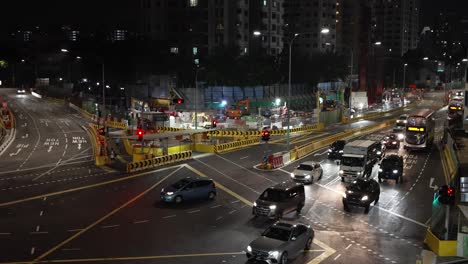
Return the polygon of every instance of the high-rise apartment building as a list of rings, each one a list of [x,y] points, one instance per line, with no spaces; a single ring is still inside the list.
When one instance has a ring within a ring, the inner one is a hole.
[[[140,0],[138,30],[140,35],[167,45],[170,52],[194,56],[195,59],[213,53],[218,48],[237,48],[240,54],[245,54],[258,47],[262,47],[268,54],[275,55],[281,53],[283,46],[282,38],[283,10],[283,0],[147,0]]]
[[[339,30],[340,16],[340,1],[336,0],[289,0],[284,2],[285,10],[285,22],[286,40],[294,36],[294,34],[301,34],[298,38],[294,40],[294,44],[295,49],[299,49],[303,54],[311,54],[315,52],[337,51],[337,27]]]

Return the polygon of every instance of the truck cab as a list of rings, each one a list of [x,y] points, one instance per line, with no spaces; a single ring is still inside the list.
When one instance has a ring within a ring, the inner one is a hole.
[[[356,140],[346,144],[343,150],[340,166],[339,176],[341,177],[342,182],[348,181],[346,182],[352,181],[358,178],[367,177],[371,175],[373,166],[376,164],[382,153],[382,145],[378,142],[373,141],[369,140]]]

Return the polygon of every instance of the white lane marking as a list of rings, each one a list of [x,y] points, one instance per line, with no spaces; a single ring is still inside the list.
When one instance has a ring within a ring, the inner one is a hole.
[[[43,231],[39,232],[30,232],[30,234],[48,234],[48,232],[46,231]]]
[[[238,210],[233,210],[228,213],[228,214],[232,214]]]
[[[171,215],[162,217],[164,219],[169,218],[176,217],[176,215]]]
[[[194,210],[192,211],[187,212],[190,214],[200,212],[200,210]]]
[[[216,220],[217,221],[223,218],[224,217],[219,216],[221,217],[217,217]]]
[[[59,159],[57,163],[55,164],[58,166],[62,160],[63,159]]]
[[[5,232],[1,232],[0,235],[11,235],[11,233]]]
[[[257,194],[259,194],[261,193],[252,188],[230,177],[217,169],[206,163],[198,159],[193,159],[196,161],[203,164],[204,165],[217,172],[226,178],[248,189]]]
[[[49,146],[48,150],[47,151],[48,153],[52,151],[53,146]]]
[[[315,156],[320,156],[325,154],[328,153],[328,150],[325,151],[321,153],[317,153],[313,155]]]
[[[209,208],[213,208],[211,209],[216,208],[223,206],[221,205],[216,205]]]
[[[36,227],[36,232],[39,232],[40,228],[40,226],[38,224]]]
[[[341,255],[342,254],[338,254],[334,259],[336,261]]]
[[[77,232],[82,230],[84,229],[70,229],[72,230],[67,230],[67,232]]]
[[[353,245],[351,244],[349,244],[345,249],[347,250],[348,249]]]
[[[111,225],[101,226],[101,228],[112,228],[120,226],[121,225],[115,224],[117,225]]]
[[[81,249],[79,248],[64,248],[60,250],[64,251],[77,251]]]
[[[67,149],[68,145],[69,144],[65,144],[65,149]]]
[[[16,153],[11,153],[9,154],[10,158],[11,156],[15,156],[19,154],[19,153],[22,149],[23,148],[18,148]]]
[[[35,251],[35,247],[32,247],[30,253],[32,255],[34,255]]]
[[[246,156],[239,159],[241,159],[242,160],[248,158],[250,156]]]
[[[142,221],[138,221],[132,222],[135,224],[137,224],[149,222],[149,220],[140,220]]]
[[[252,171],[240,165],[225,158],[219,155],[215,155],[215,156],[220,158],[226,161],[227,162],[232,164],[249,172],[252,174],[262,178],[272,183],[276,183],[274,184],[278,183],[258,173]]]
[[[43,211],[41,210],[39,215],[42,216],[43,215]]]
[[[232,201],[231,204],[240,202],[240,200],[234,200],[236,201]]]
[[[278,170],[283,172],[289,175],[292,173],[281,168],[278,169]]]
[[[69,159],[68,159],[61,163],[62,159],[61,159],[51,168],[49,170],[34,178],[33,181],[34,181],[49,173],[59,167],[59,165],[61,166],[66,164],[67,162],[71,160],[77,156],[82,154],[84,152],[88,150],[90,148],[88,148],[75,155]],[[70,164],[72,163],[67,163]]]

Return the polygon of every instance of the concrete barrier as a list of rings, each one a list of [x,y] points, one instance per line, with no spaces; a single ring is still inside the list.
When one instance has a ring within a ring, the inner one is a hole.
[[[441,240],[430,231],[429,227],[426,231],[426,235],[425,238],[424,243],[429,246],[430,249],[439,256],[457,256],[457,240]]]

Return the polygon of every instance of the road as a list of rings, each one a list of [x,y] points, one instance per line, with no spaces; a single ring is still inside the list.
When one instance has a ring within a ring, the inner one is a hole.
[[[218,155],[203,155],[188,162],[152,171],[130,174],[103,170],[92,165],[89,139],[81,126],[87,126],[87,120],[70,111],[64,104],[31,97],[19,98],[10,91],[1,91],[7,94],[18,121],[16,140],[1,157],[0,190],[0,262],[43,261],[89,263],[246,263],[245,247],[273,222],[262,218],[254,219],[251,215],[252,202],[269,186],[290,179],[289,173],[301,162],[310,160],[321,163],[324,169],[323,179],[306,187],[306,205],[300,216],[291,214],[284,217],[285,221],[307,223],[314,228],[316,236],[311,250],[303,253],[290,263],[413,263],[423,247],[425,224],[431,216],[433,190],[429,187],[430,177],[438,187],[445,183],[437,147],[426,153],[408,153],[401,149],[387,152],[397,152],[405,158],[404,182],[400,185],[390,181],[381,183],[381,199],[367,214],[357,208],[348,213],[344,211],[341,199],[344,187],[337,175],[339,169],[335,162],[327,159],[326,149],[321,149],[280,169],[269,171],[255,169],[264,151],[279,151],[285,148],[284,140]],[[160,203],[160,189],[177,180],[188,176],[210,177],[216,181],[219,196],[213,201],[199,201],[178,205]],[[352,127],[359,127],[371,122],[366,120],[348,125],[330,127],[322,131],[305,134],[293,139],[293,143],[300,145]],[[386,128],[370,135],[361,135],[362,138],[380,140],[390,129]],[[441,134],[445,112],[437,111],[437,138]],[[428,107],[440,104],[436,97],[429,97],[418,107]],[[82,145],[80,150],[72,137],[80,137]],[[51,142],[60,142],[48,152]],[[371,177],[376,177],[376,166]]]

